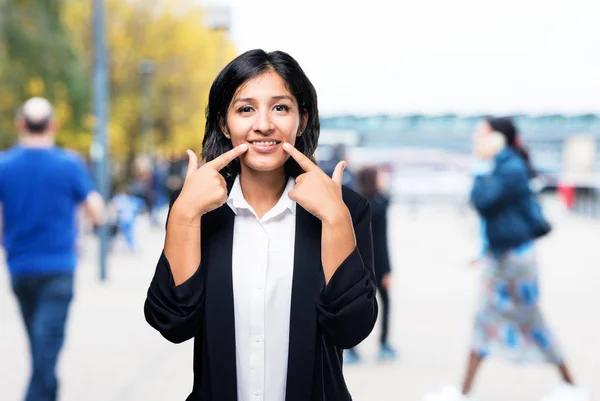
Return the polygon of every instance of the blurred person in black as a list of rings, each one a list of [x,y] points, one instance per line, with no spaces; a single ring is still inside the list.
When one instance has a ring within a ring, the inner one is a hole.
[[[392,282],[387,231],[387,214],[389,206],[389,199],[382,193],[378,167],[366,167],[358,171],[356,178],[358,192],[370,202],[372,213],[372,228],[374,259],[374,266],[376,281],[382,304],[381,327],[379,360],[394,360],[397,356],[396,350],[390,346],[388,341],[390,306],[389,292]],[[354,347],[346,351],[345,362],[349,364],[360,362],[361,358]]]
[[[178,191],[181,190],[186,173],[187,169],[188,162],[187,155],[184,153],[180,154],[176,152],[173,152],[168,160],[168,164],[166,185],[169,199]]]
[[[334,146],[332,150],[332,154],[331,158],[320,163],[319,165],[326,174],[331,177],[338,163],[344,160],[348,160],[347,155],[347,149],[346,145],[342,143],[339,143]],[[357,190],[356,185],[356,180],[355,176],[350,169],[346,169],[344,175],[342,184],[354,190]]]

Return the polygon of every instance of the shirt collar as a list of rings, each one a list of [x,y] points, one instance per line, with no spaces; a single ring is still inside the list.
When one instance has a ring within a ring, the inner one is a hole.
[[[289,177],[284,191],[276,205],[268,212],[263,216],[263,220],[276,216],[287,210],[291,211],[294,216],[296,213],[296,202],[289,198],[289,191],[293,189],[295,185],[295,177]],[[252,211],[253,214],[255,214],[254,210],[247,202],[244,197],[241,187],[240,180],[238,175],[235,180],[230,192],[227,202],[228,205],[237,216],[239,210],[243,209]]]

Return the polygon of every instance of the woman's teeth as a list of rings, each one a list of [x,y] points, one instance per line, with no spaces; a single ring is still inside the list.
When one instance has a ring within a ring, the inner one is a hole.
[[[264,147],[276,145],[278,143],[275,141],[261,141],[259,142],[253,142],[254,145]]]

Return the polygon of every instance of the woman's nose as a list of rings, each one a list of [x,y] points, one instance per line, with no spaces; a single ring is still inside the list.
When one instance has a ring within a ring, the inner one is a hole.
[[[257,113],[257,115],[255,123],[253,127],[254,131],[259,131],[263,133],[267,133],[273,129],[273,125],[270,116],[268,112],[264,111],[265,112],[261,112]]]

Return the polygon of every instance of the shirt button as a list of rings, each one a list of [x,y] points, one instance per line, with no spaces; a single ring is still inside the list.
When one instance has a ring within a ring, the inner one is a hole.
[[[254,340],[258,343],[262,340],[260,338],[256,338],[256,340]]]
[[[260,394],[261,393],[257,391],[253,394],[256,396],[259,396]]]

